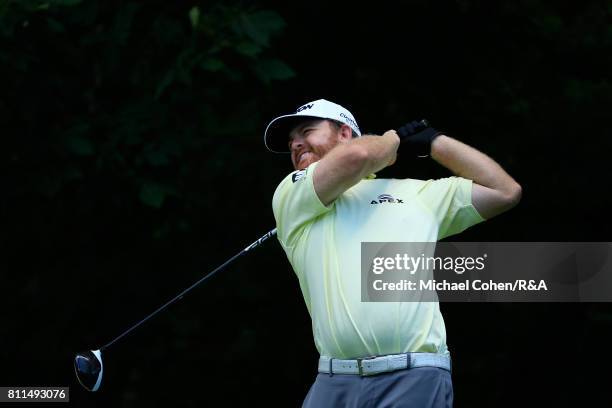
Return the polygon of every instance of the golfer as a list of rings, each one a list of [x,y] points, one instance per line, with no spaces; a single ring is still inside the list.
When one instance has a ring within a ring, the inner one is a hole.
[[[298,278],[302,293],[311,318],[315,344],[320,354],[317,377],[303,403],[303,407],[451,407],[453,399],[450,354],[447,348],[444,322],[437,302],[361,302],[361,242],[435,242],[508,210],[517,204],[521,196],[521,186],[493,160],[477,150],[428,126],[426,122],[413,122],[379,136],[362,134],[353,115],[340,105],[321,99],[300,106],[295,113],[281,116],[270,122],[264,136],[266,147],[273,152],[290,152],[294,171],[283,179],[275,191],[272,204],[280,242]],[[394,164],[398,156],[403,160],[418,156],[429,156],[457,176],[435,180],[397,179],[377,179],[375,173]]]

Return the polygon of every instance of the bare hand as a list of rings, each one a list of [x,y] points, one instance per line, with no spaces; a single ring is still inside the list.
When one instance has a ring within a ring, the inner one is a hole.
[[[396,148],[392,157],[390,161],[387,166],[391,166],[392,165],[396,162],[397,158],[397,147],[399,147],[400,139],[398,135],[395,130],[387,130],[383,135],[383,137],[391,138],[395,139],[396,143]]]

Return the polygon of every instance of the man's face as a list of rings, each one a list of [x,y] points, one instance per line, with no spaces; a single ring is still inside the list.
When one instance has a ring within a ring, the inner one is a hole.
[[[296,170],[300,170],[319,160],[342,140],[341,132],[328,121],[316,119],[301,123],[292,129],[289,135],[289,147],[291,154],[291,158],[293,165]]]

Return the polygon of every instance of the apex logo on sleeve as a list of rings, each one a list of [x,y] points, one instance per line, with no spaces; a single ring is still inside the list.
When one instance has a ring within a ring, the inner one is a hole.
[[[402,201],[404,200],[395,198],[389,194],[382,194],[378,196],[376,200],[372,200],[370,204],[372,205],[374,204],[393,203],[397,203],[399,204],[404,202]]]

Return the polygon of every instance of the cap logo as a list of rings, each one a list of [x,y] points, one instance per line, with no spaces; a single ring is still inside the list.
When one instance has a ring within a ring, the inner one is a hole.
[[[307,109],[311,109],[314,105],[315,104],[307,104],[300,107],[296,110],[296,113],[298,113],[302,111]]]
[[[351,123],[358,131],[359,129],[359,128],[357,124],[354,120],[343,113],[340,113],[340,117],[344,118],[347,122]]]

